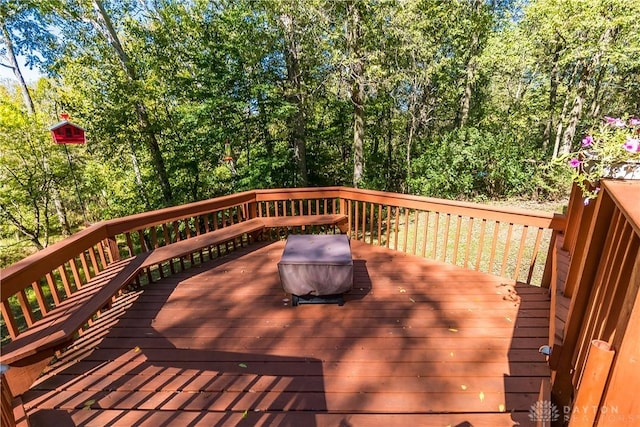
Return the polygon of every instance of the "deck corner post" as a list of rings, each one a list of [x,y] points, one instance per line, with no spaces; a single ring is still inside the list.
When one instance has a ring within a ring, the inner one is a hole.
[[[112,262],[116,262],[120,260],[120,255],[117,242],[115,236],[108,236],[107,239],[109,257],[110,257]]]
[[[554,276],[554,269],[557,269],[558,267],[555,262],[555,256],[557,249],[556,247],[557,243],[558,236],[560,232],[557,230],[553,230],[550,241],[546,259],[542,277],[540,285],[542,288],[549,289]]]
[[[1,383],[0,388],[1,398],[0,417],[1,415],[2,426],[12,427],[16,426],[14,414],[13,409],[13,396],[10,389],[5,375],[6,365],[2,365],[0,372],[0,379]]]
[[[249,202],[248,207],[249,205],[248,212],[248,219],[258,218],[257,211],[257,201],[251,201],[253,202]]]

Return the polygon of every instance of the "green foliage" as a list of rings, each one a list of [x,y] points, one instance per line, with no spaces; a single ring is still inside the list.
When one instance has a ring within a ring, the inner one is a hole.
[[[66,211],[71,228],[90,222],[253,188],[300,185],[299,159],[295,157],[296,138],[304,139],[309,185],[350,185],[353,181],[354,146],[353,62],[361,61],[365,91],[364,172],[361,187],[453,198],[557,197],[570,182],[564,173],[552,165],[551,158],[569,144],[598,117],[638,111],[640,100],[640,5],[631,0],[537,0],[528,2],[428,1],[379,2],[364,0],[356,2],[361,20],[357,49],[348,42],[349,3],[326,0],[292,1],[257,0],[161,1],[104,0],[100,2],[115,31],[111,35],[91,2],[44,1],[4,2],[0,15],[9,7],[18,7],[8,25],[20,51],[43,64],[48,77],[32,88],[37,114],[29,118],[15,90],[1,92],[2,193],[0,197],[29,232],[45,243],[48,235],[63,232],[53,205],[56,199]],[[72,120],[87,130],[87,146],[59,148],[50,143],[45,129],[56,122],[62,109],[71,113]],[[17,225],[4,221],[1,235],[14,237]],[[169,199],[160,173],[164,170],[173,197]],[[233,161],[225,160],[228,143]],[[55,24],[56,38],[47,32]],[[34,39],[23,37],[32,30]]]
[[[423,195],[447,198],[484,198],[511,197],[538,192],[536,176],[539,162],[537,158],[526,158],[527,154],[537,154],[527,146],[525,142],[508,133],[498,134],[471,127],[454,130],[425,144],[424,150],[414,163],[414,178],[410,183],[412,191]]]

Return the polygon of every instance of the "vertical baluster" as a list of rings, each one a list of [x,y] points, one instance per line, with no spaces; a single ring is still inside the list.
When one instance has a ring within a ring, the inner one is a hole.
[[[447,213],[445,216],[446,219],[445,224],[445,228],[443,238],[443,248],[441,252],[441,256],[440,259],[443,263],[446,259],[446,257],[448,249],[449,231],[450,225],[451,214]]]
[[[467,225],[467,231],[465,249],[464,268],[468,268],[468,261],[472,243],[473,228],[474,224],[474,218],[470,216]]]
[[[14,340],[20,333],[17,323],[14,316],[8,299],[1,301],[0,307],[1,313],[10,336]]]
[[[45,297],[41,286],[39,282],[33,282],[32,285],[36,299],[40,312],[42,316],[46,315],[49,311],[49,305]]]
[[[85,281],[82,283],[86,283],[91,280],[92,276],[91,277],[91,272],[87,263],[85,251],[81,251],[79,255],[79,258],[81,262],[82,269],[84,273]]]
[[[543,229],[538,227],[536,237],[533,250],[530,261],[529,269],[528,271],[526,284],[531,284],[532,277],[536,266],[538,254],[543,234]]]
[[[400,207],[396,205],[395,212],[394,233],[394,250],[398,250],[399,242],[399,225],[400,211]]]
[[[366,232],[367,204],[366,202],[363,202],[362,221],[362,241],[366,243]]]
[[[32,308],[28,300],[25,290],[21,289],[16,295],[18,300],[19,305],[22,312],[28,328],[34,323],[34,317]]]
[[[374,239],[374,206],[375,206],[372,202],[370,205],[370,209],[369,228],[370,238],[369,243],[373,245]]]
[[[513,223],[509,223],[506,241],[505,240],[505,245],[500,275],[504,277],[509,256],[510,246],[513,228]]]
[[[460,215],[456,215],[456,229],[454,246],[453,251],[453,259],[452,263],[457,266],[459,247],[462,224],[462,216]]]
[[[61,297],[53,276],[51,273],[49,273],[45,275],[45,276],[49,290],[53,299],[54,303],[54,307],[59,305],[61,303],[62,299]]]
[[[404,233],[403,250],[404,252],[408,252],[408,244],[409,224],[409,215],[410,209],[408,208],[404,208],[405,213],[404,218],[404,228],[403,235]]]
[[[93,268],[96,275],[101,271],[101,269],[97,261],[96,255],[95,254],[95,250],[94,246],[91,246],[88,250],[89,257]]]
[[[480,270],[480,267],[483,250],[484,244],[484,240],[486,224],[487,220],[483,218],[480,227],[480,235],[478,241],[478,248],[475,266],[475,270],[478,271]]]
[[[439,231],[440,213],[440,212],[435,211],[437,212],[434,212],[435,216],[434,231],[434,236],[432,248],[432,259],[436,259],[437,257],[437,246],[440,229]]]
[[[359,222],[359,203],[358,201],[354,201],[355,208],[354,229],[355,236],[354,237],[355,240],[359,240],[358,232]]]
[[[527,235],[528,230],[528,226],[524,225],[522,229],[520,244],[518,252],[515,270],[513,278],[514,280],[518,280],[519,274],[520,269],[524,252]]]
[[[493,274],[495,257],[499,234],[500,222],[496,221],[495,220],[494,225],[493,236],[490,256],[488,268],[488,273]]]
[[[107,269],[108,263],[105,257],[105,253],[103,244],[103,240],[96,245],[98,249],[98,253],[101,264],[103,267],[103,269]]]
[[[81,289],[83,284],[80,278],[79,272],[76,264],[76,260],[77,259],[73,258],[68,261],[72,274],[74,282],[76,289],[77,290]]]
[[[391,225],[391,206],[387,204],[386,209],[387,214],[386,217],[386,237],[385,235],[386,243],[386,248],[389,248],[390,246]]]
[[[67,297],[71,296],[72,292],[71,288],[68,274],[66,269],[64,265],[62,265],[58,267],[58,269],[65,292]]]
[[[382,222],[383,208],[382,204],[378,204],[378,213],[377,230],[377,234],[378,246],[380,246],[382,242],[381,236],[382,232]]]
[[[429,221],[430,213],[429,211],[425,211],[425,218],[424,222],[425,222],[424,228],[422,245],[421,254],[422,257],[426,257],[427,241],[428,241]]]

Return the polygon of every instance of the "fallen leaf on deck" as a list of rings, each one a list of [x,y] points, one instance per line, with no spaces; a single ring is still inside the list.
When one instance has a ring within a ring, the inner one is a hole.
[[[134,352],[140,352],[140,348],[141,347],[137,346],[134,348]]]
[[[449,328],[448,330],[455,333],[456,332],[458,332],[458,329],[454,328]]]
[[[467,390],[467,386],[463,384],[462,386],[461,384],[461,389],[463,390]]]
[[[480,401],[482,402],[484,401],[484,397],[485,397],[483,392],[481,391],[479,394]]]
[[[247,365],[244,363],[240,363],[238,366],[242,368],[247,368]]]
[[[504,404],[500,404],[499,407],[499,412],[505,412],[505,406]]]
[[[410,302],[411,300],[414,304],[416,301],[412,298],[410,298]]]
[[[242,419],[246,419],[248,416],[248,409],[244,411],[242,415]]]
[[[86,400],[88,401],[84,402],[84,410],[89,410],[92,405],[96,403],[96,401],[92,399],[90,400]]]

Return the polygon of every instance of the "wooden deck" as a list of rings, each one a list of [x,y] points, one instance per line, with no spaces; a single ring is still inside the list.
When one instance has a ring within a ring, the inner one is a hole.
[[[531,406],[537,402],[541,383],[550,376],[547,364],[537,349],[548,342],[549,296],[545,289],[521,285],[504,279],[352,241],[355,269],[354,291],[346,295],[346,305],[304,305],[294,309],[281,288],[276,265],[285,242],[255,244],[150,285],[142,291],[129,293],[86,334],[22,399],[33,426],[44,425],[177,425],[386,426],[399,425],[450,426],[491,426],[536,425],[528,419]]]

